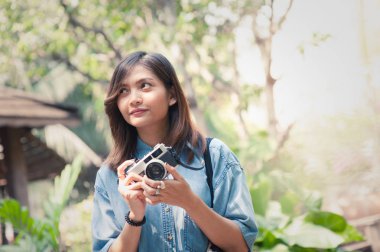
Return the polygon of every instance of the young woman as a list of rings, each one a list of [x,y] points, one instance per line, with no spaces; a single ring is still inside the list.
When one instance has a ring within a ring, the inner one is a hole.
[[[211,204],[211,196],[203,161],[203,153],[205,149],[205,139],[192,123],[188,105],[174,69],[170,63],[163,55],[156,53],[148,53],[139,51],[130,54],[118,64],[113,74],[105,103],[105,109],[109,119],[114,145],[104,164],[99,170],[96,177],[92,226],[93,251],[205,251],[211,242],[224,251],[249,251],[257,235],[257,231],[251,199],[243,171],[236,157],[223,142],[217,139],[211,141],[209,149],[213,171],[212,179],[214,194],[213,204]],[[165,168],[169,174],[168,178],[159,181],[148,178],[145,174],[126,173],[129,167],[150,152],[159,142],[173,148],[178,155],[180,162],[175,168],[165,163]],[[197,171],[185,166],[198,167]]]

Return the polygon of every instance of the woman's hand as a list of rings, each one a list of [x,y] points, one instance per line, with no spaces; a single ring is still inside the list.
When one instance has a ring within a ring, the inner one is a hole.
[[[146,203],[143,189],[141,188],[143,178],[140,175],[132,173],[125,176],[125,170],[129,165],[133,164],[134,160],[128,160],[123,163],[117,168],[117,173],[119,181],[118,190],[125,200],[129,206],[130,210],[130,216],[129,214],[130,219],[137,221],[141,221],[145,214]]]
[[[173,176],[173,179],[158,181],[150,179],[146,176],[143,177],[142,184],[142,189],[144,190],[144,194],[146,198],[146,202],[153,205],[160,203],[164,203],[185,208],[186,204],[191,203],[193,198],[197,197],[192,191],[189,185],[186,181],[175,169],[175,168],[165,163],[165,167],[169,173]]]

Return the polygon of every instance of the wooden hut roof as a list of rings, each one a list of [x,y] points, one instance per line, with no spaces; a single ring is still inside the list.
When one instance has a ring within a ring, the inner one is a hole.
[[[59,174],[62,171],[66,164],[66,161],[53,150],[46,146],[46,144],[32,134],[27,129],[21,139],[22,148],[24,155],[27,167],[27,177],[29,181],[32,181],[40,179],[52,178]]]
[[[76,108],[71,106],[56,104],[52,102],[41,99],[36,95],[27,93],[22,91],[4,87],[0,87],[0,127],[42,127],[51,124],[62,124],[68,126],[76,126],[79,122],[79,118]]]
[[[30,94],[22,91],[4,87],[0,87],[0,172],[0,179],[6,187],[8,195],[20,201],[22,205],[28,206],[28,190],[27,185],[28,181],[52,177],[60,172],[65,167],[66,161],[30,132],[32,128],[39,128],[53,124],[62,124],[68,126],[76,126],[80,122],[76,107],[67,106],[54,103],[40,98],[35,94]]]

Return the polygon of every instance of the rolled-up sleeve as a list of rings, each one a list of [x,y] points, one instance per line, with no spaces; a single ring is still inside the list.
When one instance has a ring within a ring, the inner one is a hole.
[[[252,248],[254,242],[257,236],[258,230],[254,217],[254,211],[251,196],[247,184],[244,172],[240,164],[235,155],[231,152],[227,146],[219,141],[217,139],[215,144],[210,146],[210,152],[212,156],[214,173],[213,177],[214,195],[214,210],[221,215],[233,221],[238,225],[249,248]]]
[[[115,215],[111,205],[110,200],[107,193],[104,189],[103,182],[101,178],[100,173],[98,172],[94,188],[94,200],[92,222],[92,244],[94,252],[103,252],[107,251],[115,239],[117,238],[121,231],[119,227],[115,224]]]

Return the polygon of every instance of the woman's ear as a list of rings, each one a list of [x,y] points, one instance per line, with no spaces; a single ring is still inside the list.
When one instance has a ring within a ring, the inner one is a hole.
[[[174,105],[177,101],[175,97],[171,97],[169,101],[169,106],[170,106]]]
[[[169,105],[170,106],[174,105],[177,101],[176,97],[175,97],[173,88],[171,88],[170,91],[169,96],[170,94]]]

